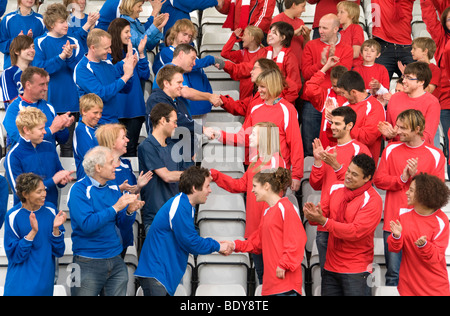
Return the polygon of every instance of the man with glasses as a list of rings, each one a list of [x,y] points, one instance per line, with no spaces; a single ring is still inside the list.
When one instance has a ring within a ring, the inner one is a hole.
[[[399,139],[394,129],[396,117],[405,110],[409,109],[413,109],[421,111],[425,117],[426,123],[423,137],[428,144],[433,144],[435,135],[437,131],[440,120],[440,108],[439,100],[434,96],[424,90],[428,85],[432,76],[429,66],[423,62],[414,62],[405,67],[403,78],[403,85],[404,91],[396,93],[391,97],[387,106],[386,117],[386,121],[379,124],[378,129],[388,141],[398,141]]]

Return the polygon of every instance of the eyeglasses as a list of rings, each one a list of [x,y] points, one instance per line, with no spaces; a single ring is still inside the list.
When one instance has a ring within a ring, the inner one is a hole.
[[[403,75],[401,78],[405,80],[411,81],[415,81],[419,79],[417,78],[412,78],[408,76]]]

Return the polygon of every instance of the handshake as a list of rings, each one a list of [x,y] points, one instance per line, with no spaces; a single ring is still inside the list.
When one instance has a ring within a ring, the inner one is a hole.
[[[227,256],[231,254],[234,250],[235,249],[235,245],[233,241],[219,241],[220,247],[219,253],[225,256]]]

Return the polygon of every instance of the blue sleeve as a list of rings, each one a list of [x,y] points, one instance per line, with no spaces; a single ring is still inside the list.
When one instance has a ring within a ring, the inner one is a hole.
[[[185,251],[190,253],[194,255],[205,254],[209,254],[216,251],[220,251],[220,244],[216,241],[210,238],[203,238],[199,235],[194,226],[194,221],[192,217],[192,207],[181,205],[181,202],[179,208],[172,220],[172,229],[175,235],[177,241]]]
[[[3,122],[3,124],[9,138],[12,142],[13,143],[17,143],[19,140],[20,136],[19,132],[15,123],[16,118],[19,112],[18,102],[13,102],[8,106]]]
[[[18,227],[10,227],[10,220],[5,220],[4,244],[5,252],[7,256],[9,263],[14,263],[19,264],[24,262],[28,259],[32,249],[33,242],[29,241],[22,237],[17,236],[13,231],[18,231]],[[17,221],[14,221],[14,225],[17,226]]]
[[[65,230],[63,225],[62,224],[59,228],[60,232],[60,236],[54,236],[52,231],[51,235],[52,253],[54,257],[59,258],[63,256],[65,251],[65,245],[64,236]]]
[[[215,61],[214,56],[210,55],[208,55],[203,58],[199,59],[198,57],[196,60],[193,69],[198,69],[205,68],[207,67],[215,64]]]
[[[0,77],[2,94],[3,98],[3,101],[10,101],[17,97],[19,94],[19,92],[17,84],[14,80],[14,74],[12,71],[4,70],[1,75]]]
[[[132,25],[131,30],[131,38],[132,44],[134,48],[138,48],[140,42],[145,35],[147,35],[147,40],[146,49],[149,51],[153,50],[159,42],[163,38],[163,34],[162,33],[155,25],[151,24],[149,28],[146,29],[145,34],[141,34],[137,32],[135,28]]]
[[[150,68],[148,60],[146,54],[143,58],[139,58],[136,68],[138,75],[141,80],[148,80],[150,77]]]
[[[174,6],[172,7],[174,7],[182,11],[189,13],[196,10],[204,10],[210,7],[213,7],[218,5],[218,1],[216,0],[174,0],[169,2]]]
[[[6,21],[7,22],[6,18],[3,18],[0,23],[0,52],[2,52],[4,54],[9,54],[9,47],[11,43],[12,39],[12,38],[9,37],[9,34]]]
[[[97,139],[87,132],[84,124],[80,125],[78,123],[77,127],[74,132],[76,136],[76,142],[73,142],[73,149],[80,157],[84,157],[85,154],[92,148],[98,145],[98,143]]]
[[[120,0],[106,0],[103,5],[99,12],[100,13],[100,17],[97,23],[96,27],[105,30],[106,32],[108,28],[111,21],[115,19],[117,14],[117,10],[120,2]]]
[[[8,188],[8,184],[6,178],[0,175],[0,228],[1,228],[4,222],[5,216],[7,211],[8,201],[8,194],[9,196]]]
[[[35,46],[35,56],[33,61],[33,65],[37,67],[45,69],[50,75],[58,71],[65,66],[65,61],[60,58],[59,54],[54,56],[47,56],[45,46],[45,40],[41,41],[40,46],[39,43],[40,38],[36,38],[34,42]],[[62,52],[62,47],[61,50]]]
[[[109,101],[111,98],[115,97],[117,93],[123,89],[126,83],[120,78],[116,80],[110,84],[105,86],[98,80],[93,72],[89,71],[84,63],[83,64],[79,63],[75,70],[75,82],[80,89],[86,94],[89,93],[93,93],[97,95],[105,102]]]
[[[16,193],[15,186],[16,185],[15,180],[19,175],[25,172],[22,165],[21,160],[22,159],[16,158],[14,152],[10,151],[7,155],[4,164],[6,177],[14,194]]]
[[[0,0],[0,17],[3,16],[4,12],[5,13],[7,5],[7,0]]]

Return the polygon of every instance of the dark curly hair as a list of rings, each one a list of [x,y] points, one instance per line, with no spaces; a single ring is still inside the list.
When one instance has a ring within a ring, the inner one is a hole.
[[[450,195],[450,190],[448,186],[439,178],[433,175],[428,174],[424,173],[420,173],[412,178],[412,181],[415,181],[416,188],[415,190],[414,197],[417,202],[428,208],[436,210],[440,209],[448,203]]]
[[[39,176],[33,173],[24,173],[19,175],[16,179],[16,188],[15,186],[17,196],[18,196],[21,202],[26,202],[26,198],[24,197],[23,193],[29,194],[37,189],[40,182],[43,182],[43,179]]]

